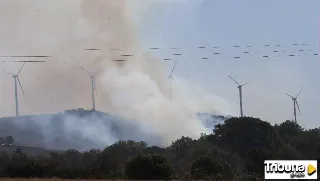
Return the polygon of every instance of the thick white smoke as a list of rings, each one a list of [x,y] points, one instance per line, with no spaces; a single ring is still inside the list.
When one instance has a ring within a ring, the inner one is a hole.
[[[89,77],[77,66],[82,65],[91,72],[98,72],[96,80],[97,86],[96,98],[97,102],[97,109],[106,112],[119,116],[140,127],[139,131],[161,138],[160,144],[165,145],[182,136],[197,137],[206,130],[196,117],[197,112],[206,112],[213,113],[217,111],[228,114],[233,114],[232,110],[222,99],[198,90],[188,83],[178,78],[174,79],[173,90],[173,100],[170,100],[169,91],[171,83],[167,78],[167,74],[164,64],[145,54],[139,48],[139,35],[131,18],[132,9],[129,0],[60,0],[50,1],[35,0],[26,2],[17,0],[2,0],[0,4],[0,45],[2,54],[29,55],[49,54],[54,56],[45,64],[26,64],[20,76],[26,95],[19,95],[22,114],[54,113],[62,110],[80,107],[90,109],[92,104],[90,94],[91,89]],[[0,93],[1,99],[1,115],[8,116],[14,114],[13,82],[9,76],[3,74],[0,79],[1,87]],[[89,126],[83,122],[74,120],[64,124],[65,130],[72,132],[76,129],[89,139],[106,139],[105,144],[110,138],[106,136],[100,137],[106,129],[89,129],[103,126],[94,122]],[[135,56],[127,58],[125,62],[113,62],[112,59],[123,59],[120,53],[135,54]],[[152,1],[142,1],[136,0],[136,4],[143,4],[140,12],[145,11]],[[4,69],[17,70],[18,66],[12,66],[8,64],[2,64]],[[101,52],[85,52],[84,48],[100,48]],[[114,48],[120,48],[125,49],[120,51],[109,51]]]

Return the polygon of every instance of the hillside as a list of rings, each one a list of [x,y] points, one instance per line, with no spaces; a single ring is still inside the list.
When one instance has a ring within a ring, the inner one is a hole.
[[[12,145],[10,146],[0,146],[0,152],[4,151],[10,155],[17,152],[17,148],[18,149],[23,153],[30,156],[35,156],[48,155],[52,152],[61,152],[61,150],[53,150],[37,147],[30,147],[24,146]]]
[[[71,148],[79,150],[86,150],[92,148],[103,148],[119,140],[143,140],[150,144],[156,145],[160,144],[160,139],[155,135],[146,133],[137,126],[130,122],[109,114],[98,111],[85,110],[80,108],[61,112],[54,114],[33,115],[14,117],[8,117],[0,118],[0,137],[13,136],[15,140],[15,145],[22,145],[26,147],[37,147],[49,149],[67,149]],[[197,116],[202,123],[209,129],[213,129],[216,124],[225,120],[227,117],[207,114],[205,113],[199,113]]]

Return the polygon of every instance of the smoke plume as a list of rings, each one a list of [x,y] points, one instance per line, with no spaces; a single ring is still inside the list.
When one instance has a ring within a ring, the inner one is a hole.
[[[68,109],[82,107],[86,109],[92,109],[91,96],[90,77],[78,67],[82,66],[90,72],[97,73],[96,82],[96,106],[99,110],[122,117],[128,123],[138,125],[143,132],[161,138],[160,143],[165,145],[182,136],[198,137],[206,128],[196,119],[196,112],[202,112],[225,111],[229,114],[231,109],[228,105],[220,106],[217,97],[205,96],[206,92],[200,92],[202,99],[198,99],[194,93],[182,94],[192,86],[175,79],[181,84],[174,84],[175,90],[183,92],[176,93],[177,97],[170,100],[169,92],[171,83],[167,76],[164,63],[157,60],[149,54],[140,50],[139,40],[140,38],[130,14],[132,3],[127,0],[60,0],[50,1],[34,0],[32,2],[5,0],[0,2],[0,54],[23,55],[51,55],[47,63],[27,63],[21,73],[20,77],[25,94],[19,93],[19,97],[21,114],[29,114],[52,113]],[[0,93],[1,99],[0,112],[1,116],[11,116],[14,112],[13,80],[9,75],[3,74],[0,79]],[[65,130],[72,132],[76,129],[83,134],[89,135],[88,139],[101,139],[101,133],[110,130],[102,129],[91,132],[87,130],[88,125],[75,120],[64,124]],[[152,1],[141,1],[136,1],[141,16]],[[15,73],[21,65],[3,64],[2,69]],[[101,51],[85,51],[86,48],[99,48]],[[104,126],[93,121],[91,127],[97,127]],[[120,54],[136,54],[132,57],[121,57]],[[114,62],[113,59],[125,59],[125,62]],[[109,50],[119,48],[124,50]],[[144,4],[140,8],[139,4]],[[112,138],[103,138],[107,140]]]

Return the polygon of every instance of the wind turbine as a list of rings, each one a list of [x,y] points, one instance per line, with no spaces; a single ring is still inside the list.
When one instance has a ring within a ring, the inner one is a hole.
[[[296,113],[296,105],[297,105],[300,115],[301,115],[300,109],[299,106],[297,99],[297,98],[300,94],[304,88],[303,86],[302,88],[299,93],[298,93],[296,97],[294,97],[290,95],[285,93],[285,95],[286,95],[292,98],[294,105],[294,119],[297,124]]]
[[[173,76],[172,76],[175,69],[175,68],[177,61],[176,59],[174,62],[174,64],[172,70],[169,76],[167,77],[171,80],[170,91],[170,100],[172,100],[172,84]]]
[[[89,74],[89,75],[91,79],[92,94],[92,97],[93,111],[97,110],[95,108],[95,100],[94,93],[96,89],[95,80],[96,73],[94,74],[89,73],[87,70],[82,67],[79,67],[88,74]]]
[[[16,116],[19,116],[19,110],[18,101],[18,97],[17,82],[18,82],[22,91],[23,95],[24,93],[20,80],[18,76],[26,62],[21,66],[21,68],[19,70],[17,74],[9,73],[11,72],[3,71],[6,73],[11,74],[14,79],[15,89],[15,98],[16,112]]]
[[[246,83],[241,85],[236,81],[229,75],[228,75],[230,79],[234,81],[238,86],[237,86],[239,90],[240,104],[240,111],[241,117],[243,117],[243,113],[242,100],[242,87],[247,84],[253,82],[251,81],[250,81]]]

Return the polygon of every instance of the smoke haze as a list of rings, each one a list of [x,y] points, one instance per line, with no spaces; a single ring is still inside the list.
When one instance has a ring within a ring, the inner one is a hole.
[[[87,109],[92,109],[90,80],[89,76],[77,66],[84,66],[89,72],[97,73],[96,109],[119,116],[125,120],[122,124],[134,124],[139,126],[138,131],[157,137],[157,144],[165,145],[182,136],[198,137],[200,133],[206,131],[205,127],[197,120],[196,113],[201,112],[233,114],[234,110],[223,99],[205,92],[197,88],[181,78],[175,78],[173,84],[174,96],[171,102],[169,93],[171,82],[167,79],[166,66],[163,62],[158,61],[149,54],[140,50],[139,35],[130,13],[132,4],[125,0],[58,0],[52,1],[32,0],[32,3],[21,0],[1,0],[0,5],[0,53],[7,55],[52,55],[45,64],[27,63],[19,76],[25,92],[24,96],[19,89],[20,114],[32,114],[53,113],[64,110],[80,107]],[[64,131],[71,133],[64,136],[71,136],[75,129],[88,139],[101,139],[101,134],[110,131],[107,124],[103,124],[92,121],[91,125],[87,122],[68,117],[70,121],[63,123]],[[10,116],[15,112],[13,82],[12,78],[4,73],[0,78],[0,96],[1,100],[0,111],[0,116]],[[153,1],[136,1],[135,11],[140,11],[139,16],[143,15]],[[21,65],[10,63],[1,63],[1,69],[15,73]],[[107,134],[103,136],[104,141],[99,141],[100,145],[114,141]],[[98,48],[102,51],[84,51],[85,48]],[[133,57],[119,57],[122,53],[136,55]],[[113,62],[112,59],[125,59],[127,62]],[[126,50],[109,51],[114,48],[121,48]],[[44,133],[49,131],[40,127]],[[88,130],[95,127],[102,129]]]

